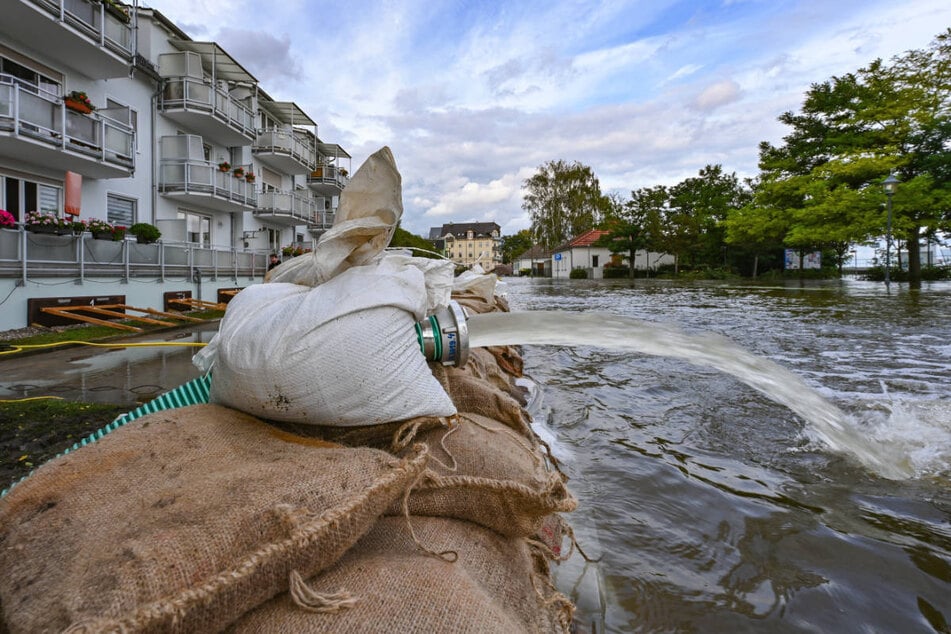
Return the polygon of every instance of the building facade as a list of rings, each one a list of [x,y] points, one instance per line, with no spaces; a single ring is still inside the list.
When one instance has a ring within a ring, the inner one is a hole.
[[[477,222],[473,223],[450,223],[437,227],[431,228],[429,237],[443,253],[458,265],[468,268],[478,265],[485,271],[491,272],[502,262],[500,245],[501,237],[499,225],[493,222]]]
[[[216,43],[194,41],[156,10],[97,0],[5,0],[0,26],[0,205],[19,225],[0,229],[0,296],[9,298],[0,307],[0,329],[26,325],[25,301],[31,297],[63,293],[63,282],[74,280],[72,295],[102,293],[102,284],[122,284],[145,305],[156,306],[156,301],[128,283],[138,278],[157,282],[151,290],[193,285],[195,280],[234,287],[262,281],[268,253],[289,245],[309,247],[332,223],[339,196],[348,183],[351,157],[340,145],[320,139],[317,124],[296,103],[273,100],[250,72]],[[137,245],[130,237],[113,246],[95,244],[91,235],[36,236],[24,230],[30,212],[66,217],[78,220],[100,219],[116,225],[153,224],[163,233],[158,245]]]
[[[557,278],[569,278],[573,269],[584,269],[589,279],[600,279],[604,277],[604,266],[612,262],[620,265],[626,254],[614,254],[606,247],[596,244],[610,232],[592,228],[553,250],[551,257],[551,276]],[[674,263],[674,257],[669,254],[639,250],[634,253],[634,262],[630,264],[637,270],[644,271],[657,269],[657,267]]]

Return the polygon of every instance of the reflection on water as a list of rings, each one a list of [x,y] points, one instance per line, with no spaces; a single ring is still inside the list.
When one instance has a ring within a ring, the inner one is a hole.
[[[593,347],[525,346],[525,370],[542,388],[535,411],[573,458],[565,464],[581,506],[574,517],[604,557],[601,564],[608,591],[607,630],[618,632],[920,632],[951,631],[951,476],[949,437],[951,430],[951,320],[947,320],[951,286],[932,286],[915,295],[893,291],[889,297],[879,285],[852,282],[763,287],[635,281],[564,282],[516,279],[506,285],[512,310],[600,311],[673,327],[692,335],[716,333],[785,367],[850,417],[857,431],[880,442],[897,446],[916,465],[928,465],[921,477],[900,481],[883,479],[848,456],[811,441],[808,421],[726,373],[673,358]]]
[[[90,347],[73,347],[15,360],[0,361],[0,398],[9,399],[52,395],[71,400],[129,405],[130,409],[199,376],[199,372],[191,363],[191,358],[198,348],[186,347],[157,346],[106,349]],[[217,322],[175,331],[133,337],[123,340],[128,343],[150,341],[163,342],[208,342],[217,329]]]

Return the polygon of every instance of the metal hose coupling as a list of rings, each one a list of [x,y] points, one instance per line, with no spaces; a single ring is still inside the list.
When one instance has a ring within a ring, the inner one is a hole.
[[[427,360],[440,362],[444,365],[460,367],[464,366],[468,358],[469,346],[469,334],[466,313],[460,304],[454,300],[450,300],[448,306],[439,310],[431,316],[415,324],[415,328],[421,351]]]

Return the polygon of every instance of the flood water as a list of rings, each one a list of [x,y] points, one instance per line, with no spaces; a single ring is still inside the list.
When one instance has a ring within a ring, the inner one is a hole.
[[[530,411],[546,426],[581,507],[569,517],[587,554],[603,556],[597,568],[603,578],[607,632],[951,632],[951,285],[930,285],[915,293],[896,283],[888,295],[881,284],[845,281],[765,286],[709,283],[684,284],[650,280],[562,281],[508,278],[503,288],[514,311],[603,312],[678,329],[691,337],[724,336],[748,353],[771,360],[799,377],[792,393],[807,403],[815,393],[846,414],[849,434],[830,446],[798,412],[717,367],[689,363],[690,354],[641,354],[613,346],[524,346],[525,371],[536,387]],[[124,349],[106,352],[75,348],[1,364],[0,394],[5,398],[50,394],[133,406],[196,376],[191,348]],[[862,462],[848,446],[850,437],[887,447],[908,469],[884,474]],[[168,333],[170,341],[208,341],[214,326],[203,332]]]
[[[799,415],[728,374],[679,359],[597,347],[525,346],[525,371],[540,387],[532,412],[549,425],[581,505],[571,520],[580,525],[587,551],[601,553],[609,632],[950,632],[951,614],[951,285],[925,287],[921,292],[854,281],[763,286],[702,283],[687,285],[656,281],[565,281],[513,279],[505,287],[513,310],[601,311],[672,326],[692,335],[718,334],[795,372],[807,386],[848,414],[854,432],[892,448],[914,465],[912,477],[887,478],[867,468],[848,453],[823,444]]]

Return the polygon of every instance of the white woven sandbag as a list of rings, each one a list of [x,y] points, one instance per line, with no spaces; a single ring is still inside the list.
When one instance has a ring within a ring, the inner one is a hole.
[[[333,226],[321,236],[313,252],[296,257],[280,265],[268,273],[267,280],[271,282],[283,282],[313,286],[322,284],[350,267],[368,264],[387,246],[394,233],[402,213],[401,176],[397,169],[394,158],[388,147],[383,147],[368,158],[359,168],[341,195]]]
[[[419,348],[413,325],[448,300],[452,282],[452,263],[389,254],[373,264],[350,268],[317,287],[275,283],[247,287],[232,300],[213,343],[196,356],[196,365],[205,369],[214,365],[210,401],[268,419],[319,425],[350,426],[379,424],[421,416],[448,416],[457,412],[451,400],[433,376]]]

